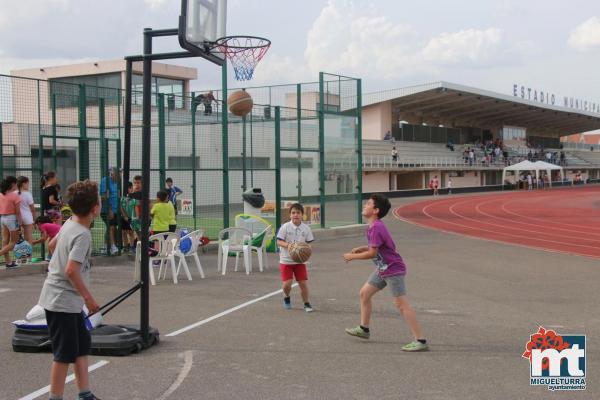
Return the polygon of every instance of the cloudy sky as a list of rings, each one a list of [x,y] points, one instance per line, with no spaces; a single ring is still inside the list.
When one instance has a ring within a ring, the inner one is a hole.
[[[380,1],[314,0],[229,0],[227,34],[249,34],[268,37],[273,43],[271,50],[257,69],[253,83],[257,85],[317,80],[319,70],[363,78],[365,92],[443,80],[511,94],[513,82],[559,95],[575,97],[600,102],[600,1],[582,0],[559,1],[553,0],[458,0]],[[0,74],[14,69],[118,58],[141,52],[143,27],[166,28],[176,27],[180,4],[178,0],[0,0]],[[219,69],[204,61],[187,58],[176,63],[199,68],[199,80],[192,85],[192,90],[219,86]],[[155,45],[156,51],[177,51],[179,43],[173,38],[162,38]]]

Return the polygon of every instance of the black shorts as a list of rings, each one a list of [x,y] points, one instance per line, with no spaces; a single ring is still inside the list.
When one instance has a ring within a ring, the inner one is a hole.
[[[169,230],[167,231],[154,231],[153,234],[164,234],[171,233],[176,231],[176,225],[169,225]]]
[[[132,231],[132,229],[129,220],[122,219],[121,222],[121,229],[125,231]]]
[[[46,318],[54,357],[54,361],[64,363],[74,363],[78,357],[89,355],[91,346],[91,336],[85,325],[82,313],[70,313],[56,312],[45,310]]]
[[[117,218],[115,214],[113,214],[113,218],[109,220],[108,215],[109,214],[101,214],[101,217],[105,224],[109,226],[117,226],[118,224]]]

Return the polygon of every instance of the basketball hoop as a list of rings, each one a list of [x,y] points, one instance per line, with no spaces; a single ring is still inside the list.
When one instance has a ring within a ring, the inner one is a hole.
[[[270,40],[264,38],[251,36],[227,36],[216,40],[214,48],[225,56],[230,62],[234,69],[235,79],[239,81],[246,81],[252,79],[254,70],[256,66],[264,56],[268,50],[271,44]]]

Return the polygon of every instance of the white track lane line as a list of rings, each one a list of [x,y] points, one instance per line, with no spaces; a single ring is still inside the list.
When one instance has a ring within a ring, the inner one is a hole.
[[[197,322],[175,331],[170,333],[166,334],[167,337],[172,337],[176,336],[203,325],[214,320],[246,307],[263,300],[274,296],[278,294],[282,293],[282,288],[278,290],[270,293],[260,297],[226,310],[220,313],[205,319]],[[294,287],[299,284],[295,283],[291,286]]]
[[[543,242],[552,243],[569,246],[593,249],[597,249],[597,246],[592,246],[566,242],[555,240],[537,238],[533,239],[529,236],[507,233],[483,228],[479,228],[476,226],[460,224],[446,221],[446,223],[469,228],[473,231],[480,231],[489,232],[503,236],[507,236],[526,240],[530,239]],[[462,215],[455,211],[454,208],[469,201],[462,201],[452,204],[449,208],[450,213],[462,220],[494,226],[501,228],[506,228],[506,225],[501,225],[482,221]],[[536,234],[540,232],[518,228],[512,228],[514,230],[522,231]],[[432,216],[424,210],[430,207],[428,206],[423,208],[424,213],[431,218]]]
[[[558,235],[564,238],[579,240],[596,241],[597,243],[600,239],[589,238],[580,236],[575,236],[564,234],[564,232],[580,233],[580,234],[600,236],[598,233],[590,233],[582,231],[578,231],[570,229],[560,228],[552,226],[549,220],[547,225],[537,224],[529,222],[523,222],[510,217],[509,215],[500,216],[489,214],[482,210],[482,206],[494,203],[491,201],[485,201],[475,205],[475,210],[479,214],[494,219],[508,223],[510,225],[524,225],[530,227],[537,227],[542,228],[542,232],[518,228],[516,226],[512,227],[514,229],[540,233],[547,236]],[[501,210],[510,215],[511,213],[505,211],[504,203],[502,203]],[[551,231],[558,233],[547,233]]]
[[[36,391],[30,394],[20,398],[19,400],[32,400],[37,398],[49,392],[51,386],[49,385]],[[88,372],[91,372],[110,363],[106,360],[102,360],[88,367]],[[66,379],[66,383],[72,382],[75,378],[75,374],[70,374]]]
[[[392,213],[395,218],[401,221],[427,229],[443,232],[460,236],[467,238],[498,243],[505,245],[510,245],[530,249],[534,249],[548,252],[565,254],[585,257],[598,259],[599,257],[595,255],[586,254],[555,249],[551,249],[547,247],[532,245],[526,245],[497,239],[480,237],[473,234],[462,233],[443,227],[436,227],[412,220],[399,215],[399,210],[407,206],[402,206],[394,209]],[[424,206],[421,211],[424,214],[430,219],[437,220],[444,223],[465,227],[469,227],[471,231],[476,228],[451,222],[430,215],[424,210],[429,206]]]

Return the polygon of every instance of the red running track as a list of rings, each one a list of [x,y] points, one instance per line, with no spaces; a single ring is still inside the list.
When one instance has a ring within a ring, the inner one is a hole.
[[[548,190],[511,192],[494,195],[459,197],[447,196],[434,198],[396,208],[393,212],[396,218],[428,228],[465,235],[482,239],[497,241],[549,251],[560,252],[600,258],[600,187],[583,187]]]

